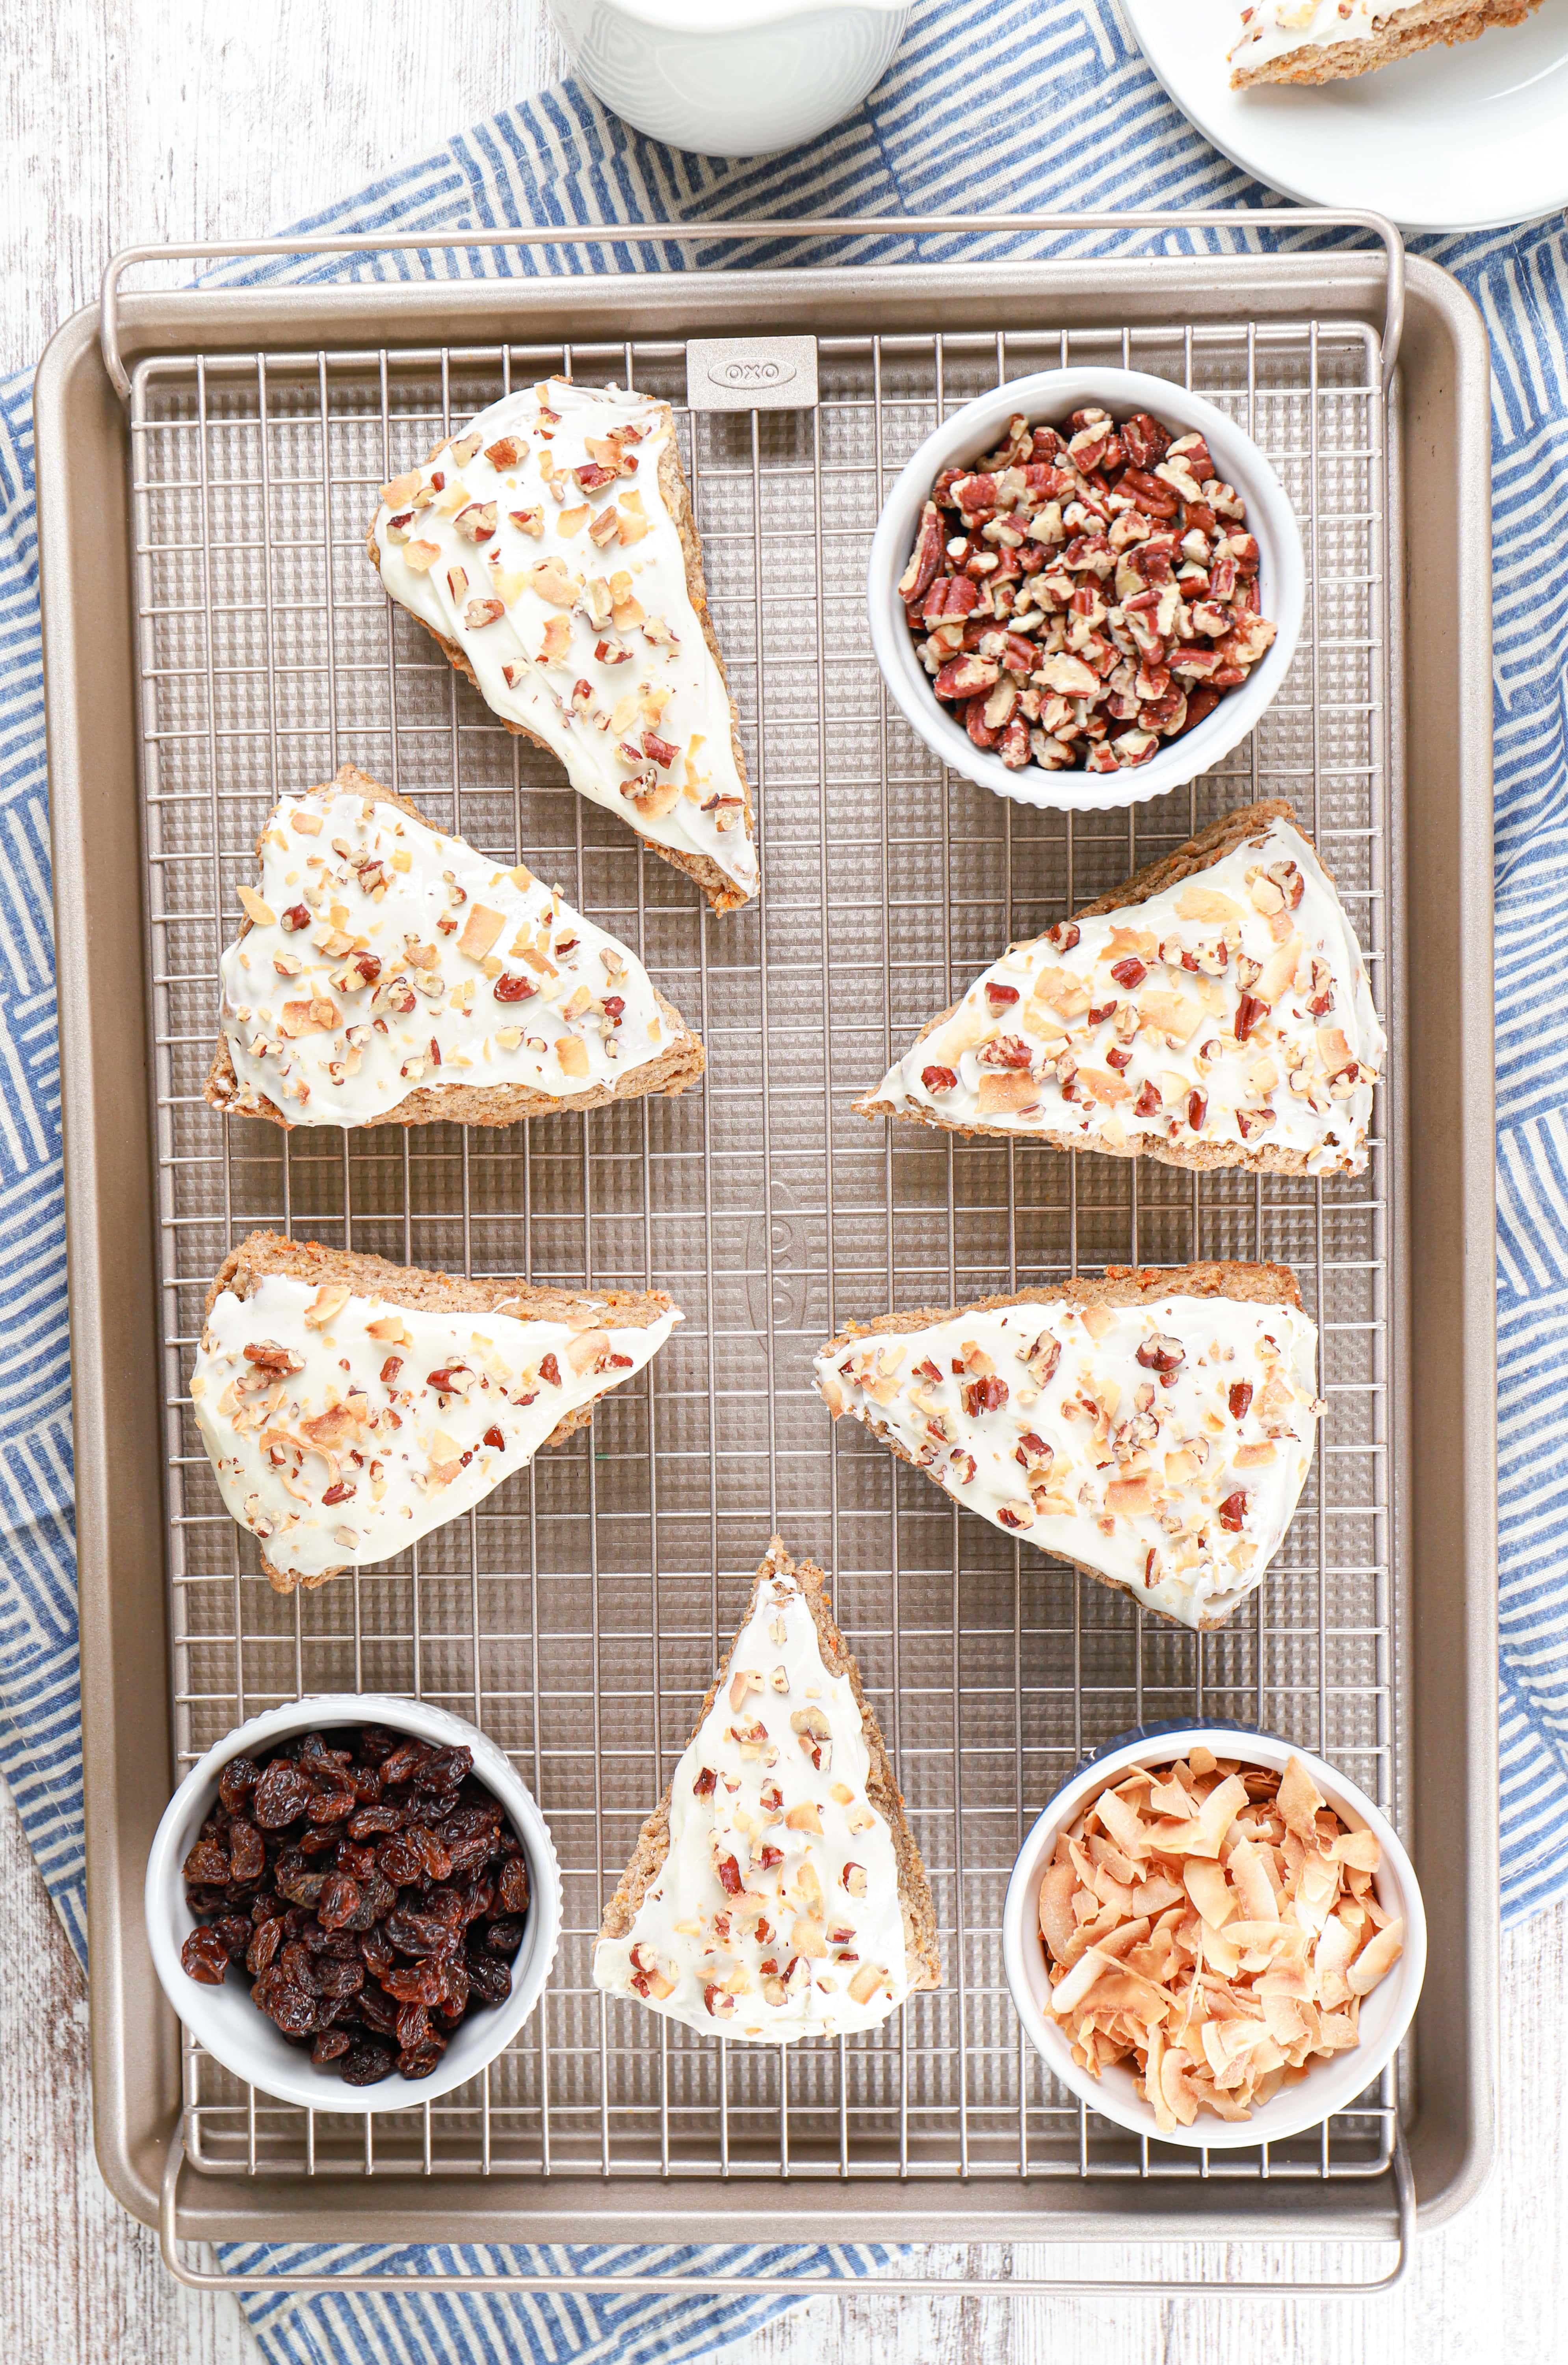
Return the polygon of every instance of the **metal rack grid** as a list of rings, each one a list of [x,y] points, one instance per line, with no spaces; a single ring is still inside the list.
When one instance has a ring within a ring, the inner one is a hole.
[[[814,411],[689,416],[680,342],[161,356],[135,372],[132,444],[176,1740],[182,1768],[243,1716],[307,1690],[407,1689],[471,1714],[511,1756],[547,1813],[565,1871],[565,1942],[540,2014],[485,2077],[432,2105],[382,2120],[285,2108],[242,2086],[186,2040],[185,2145],[197,2169],[247,2172],[682,2178],[1373,2177],[1394,2155],[1395,2081],[1297,2144],[1210,2156],[1137,2144],[1056,2088],[1020,2034],[1002,1976],[999,1908],[1021,1835],[1085,1748],[1145,1718],[1201,1712],[1258,1721],[1326,1753],[1397,1813],[1386,1094],[1370,1174],[1355,1182],[1193,1173],[997,1141],[892,1140],[849,1112],[849,1100],[1008,937],[1035,932],[1239,801],[1290,795],[1337,874],[1386,1019],[1390,500],[1377,338],[1361,324],[1306,319],[1213,328],[823,339]],[[1097,358],[1192,384],[1258,435],[1301,517],[1309,572],[1307,624],[1282,696],[1220,773],[1123,816],[1030,813],[944,772],[883,699],[864,625],[864,559],[885,486],[939,417],[1000,376]],[[1175,1630],[958,1511],[860,1432],[838,1438],[809,1384],[811,1351],[849,1316],[975,1295],[1117,1261],[1182,1261],[1202,1253],[1285,1257],[1319,1321],[1328,1421],[1285,1552],[1260,1592],[1218,1633]],[[270,804],[353,758],[499,859],[520,856],[634,947],[710,1047],[703,1089],[473,1138],[459,1128],[290,1137],[206,1108],[217,967]],[[362,539],[378,484],[508,387],[557,370],[672,399],[762,822],[763,903],[723,919],[491,716],[370,575]],[[230,1243],[263,1223],[430,1266],[670,1289],[688,1317],[653,1367],[600,1406],[594,1427],[398,1561],[286,1599],[273,1594],[216,1493],[185,1395],[204,1290]],[[769,1533],[836,1572],[835,1602],[892,1749],[937,1902],[947,1980],[871,2036],[785,2050],[708,2041],[592,1990],[588,1962],[601,1904],[674,1761]]]

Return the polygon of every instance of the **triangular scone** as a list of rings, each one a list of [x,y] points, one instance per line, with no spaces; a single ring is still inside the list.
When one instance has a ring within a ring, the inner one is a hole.
[[[831,1413],[861,1420],[896,1456],[924,1470],[959,1504],[1185,1626],[1215,1627],[1256,1587],[1282,1543],[1311,1463],[1318,1416],[1316,1326],[1303,1310],[1295,1274],[1281,1264],[1210,1262],[1167,1270],[1108,1268],[1104,1278],[1042,1286],[958,1309],[883,1316],[867,1327],[852,1325],[816,1356],[817,1384]]]
[[[220,1041],[204,1096],[224,1113],[262,1116],[286,1127],[452,1122],[489,1126],[656,1093],[676,1094],[703,1072],[704,1049],[629,948],[574,911],[522,865],[510,869],[436,828],[408,801],[345,765],[332,783],[283,800],[269,817],[258,845],[260,889],[240,888],[246,921],[220,958]]]
[[[1409,0],[1402,6],[1394,0],[1251,0],[1240,9],[1242,32],[1228,56],[1233,90],[1263,83],[1319,84],[1365,73],[1439,42],[1452,46],[1476,38],[1490,28],[1521,24],[1540,0]]]
[[[666,860],[696,879],[718,911],[744,904],[759,885],[753,813],[734,709],[709,614],[700,543],[666,401],[554,379],[508,395],[383,489],[368,545],[387,593],[423,624],[504,723],[558,757],[577,791],[618,814]]]
[[[1007,1136],[1197,1168],[1233,1166],[1296,1174],[1363,1171],[1373,1090],[1386,1050],[1357,941],[1330,879],[1285,802],[1242,808],[1036,939],[1014,945],[919,1037],[878,1088],[855,1104],[861,1115],[898,1116],[960,1132]]]
[[[875,1716],[864,1695],[856,1664],[834,1621],[821,1569],[793,1563],[776,1537],[756,1578],[746,1616],[708,1692],[693,1735],[606,1911],[592,1963],[595,1984],[608,1993],[639,1997],[655,2010],[705,2033],[767,2043],[847,2034],[879,2025],[913,1990],[938,1987],[941,1975],[935,1913],[926,1877]]]
[[[606,1291],[579,1295],[511,1279],[465,1280],[259,1231],[229,1255],[208,1292],[190,1392],[202,1437],[230,1514],[263,1543],[263,1568],[278,1591],[317,1586],[352,1564],[382,1562],[470,1508],[541,1451],[589,1421],[593,1402],[648,1363],[682,1316],[666,1295]]]

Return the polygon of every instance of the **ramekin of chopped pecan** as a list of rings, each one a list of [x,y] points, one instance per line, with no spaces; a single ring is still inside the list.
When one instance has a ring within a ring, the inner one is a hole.
[[[334,2111],[379,2112],[434,2100],[477,2074],[510,2043],[537,2004],[559,1944],[562,1882],[544,1818],[501,1752],[465,1721],[416,1700],[382,1696],[325,1695],[288,1703],[230,1732],[188,1772],[162,1817],[148,1862],[144,1911],[154,1964],[166,1997],[203,2047],[232,2073],[280,2100]]]
[[[1100,2114],[1139,2136],[1184,2146],[1233,2148],[1293,2137],[1352,2104],[1394,2054],[1417,2009],[1428,1953],[1425,1912],[1412,1864],[1388,1818],[1358,1787],[1309,1750],[1242,1727],[1153,1727],[1105,1743],[1045,1809],[1020,1852],[1002,1909],[1003,1967],[1024,2029],[1051,2071]]]
[[[1126,370],[1081,368],[1017,379],[966,405],[923,443],[901,474],[873,536],[868,587],[873,644],[890,693],[921,738],[953,769],[1016,801],[1046,808],[1096,811],[1145,801],[1211,769],[1251,731],[1285,678],[1300,628],[1305,576],[1300,532],[1287,496],[1260,447],[1213,404],[1166,380]]]

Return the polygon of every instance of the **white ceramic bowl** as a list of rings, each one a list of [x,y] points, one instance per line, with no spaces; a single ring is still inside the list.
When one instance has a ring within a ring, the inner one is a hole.
[[[171,2005],[205,2049],[234,2074],[276,2099],[320,2110],[358,2113],[397,2110],[436,2099],[473,2077],[501,2053],[531,2015],[541,1995],[560,1941],[562,1881],[548,1827],[529,1792],[500,1751],[469,1722],[441,1709],[400,1697],[342,1694],[316,1696],[270,1710],[231,1732],[190,1769],[163,1812],[150,1855],[145,1885],[146,1927],[158,1977]],[[196,1922],[186,1902],[181,1866],[217,1797],[218,1776],[230,1757],[252,1754],[305,1732],[375,1723],[442,1746],[466,1746],[473,1751],[475,1774],[502,1806],[525,1851],[532,1893],[523,1942],[512,1966],[512,1993],[500,2008],[476,2008],[463,2019],[434,2073],[414,2081],[395,2073],[374,2086],[357,2088],[310,2064],[308,2054],[287,2041],[251,2000],[248,1979],[234,1970],[219,1988],[196,1981],[181,1967],[181,1946]]]
[[[1193,2148],[1237,2149],[1297,2135],[1353,2103],[1392,2057],[1415,2012],[1424,1975],[1428,1940],[1424,1910],[1410,1859],[1388,1819],[1359,1788],[1311,1752],[1245,1729],[1196,1724],[1146,1733],[1113,1746],[1081,1767],[1039,1818],[1018,1856],[1003,1906],[1003,1957],[1008,1982],[1025,2029],[1053,2074],[1096,2112],[1135,2135]],[[1074,2061],[1065,2030],[1047,2004],[1050,1985],[1038,1922],[1038,1889],[1059,1835],[1100,1793],[1134,1767],[1170,1764],[1202,1743],[1220,1757],[1281,1769],[1294,1756],[1301,1760],[1322,1796],[1350,1829],[1370,1827],[1379,1839],[1382,1859],[1373,1885],[1381,1905],[1406,1922],[1403,1955],[1378,1987],[1361,2000],[1359,2046],[1318,2062],[1244,2122],[1227,2123],[1204,2110],[1192,2126],[1159,2134],[1152,2107],[1137,2094],[1133,2068],[1119,2064],[1092,2078]]]
[[[731,159],[772,153],[814,139],[854,110],[887,72],[912,11],[911,0],[725,0],[722,7],[712,0],[549,0],[552,17],[581,75],[603,103],[633,127],[680,150]]]
[[[881,513],[869,554],[868,599],[873,647],[890,691],[912,726],[949,768],[1020,803],[1050,810],[1095,811],[1125,808],[1186,784],[1224,759],[1251,731],[1283,683],[1299,636],[1305,597],[1305,562],[1299,528],[1286,493],[1259,446],[1215,405],[1160,377],[1117,368],[1084,367],[1046,372],[1012,381],[964,406],[925,440],[902,471]],[[1011,416],[1060,428],[1075,409],[1096,404],[1118,419],[1144,410],[1180,433],[1202,431],[1222,479],[1234,486],[1246,505],[1248,528],[1259,541],[1261,611],[1277,627],[1275,642],[1239,687],[1226,693],[1207,718],[1140,767],[1107,774],[1030,768],[1015,772],[979,748],[934,695],[897,591],[933,482],[946,466],[970,464],[996,445]]]

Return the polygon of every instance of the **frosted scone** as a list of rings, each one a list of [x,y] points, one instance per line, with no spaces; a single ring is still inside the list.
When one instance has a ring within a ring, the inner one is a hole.
[[[1318,1416],[1316,1327],[1303,1310],[1295,1276],[1282,1265],[1215,1261],[1167,1270],[1109,1268],[1103,1280],[1077,1280],[946,1311],[885,1315],[866,1328],[853,1324],[816,1356],[816,1384],[831,1414],[861,1421],[899,1458],[924,1471],[959,1505],[1180,1623],[1202,1630],[1220,1625],[1260,1583],[1282,1546],[1312,1461]]]
[[[1359,946],[1331,879],[1285,802],[1242,808],[1032,941],[1014,945],[971,985],[960,1002],[931,1021],[878,1088],[855,1104],[865,1116],[890,1115],[964,1133],[997,1134],[1198,1168],[1231,1166],[1302,1174],[1364,1171],[1374,1088],[1386,1051]]]
[[[1389,6],[1387,0],[1252,0],[1241,9],[1242,34],[1229,54],[1233,89],[1271,82],[1309,84],[1358,76],[1440,42],[1450,46],[1473,39],[1489,28],[1521,24],[1540,0],[1412,0],[1408,6]]]
[[[777,1537],[756,1575],[746,1617],[705,1698],[694,1733],[606,1911],[592,1966],[595,1984],[702,2032],[762,2043],[850,2034],[879,2025],[913,1990],[937,1987],[941,1975],[932,1897],[876,1720],[829,1606],[822,1570],[793,1563]]]
[[[260,885],[239,889],[246,920],[220,959],[220,1043],[205,1097],[224,1113],[258,1115],[286,1126],[410,1125],[439,1120],[493,1126],[652,1093],[677,1093],[703,1072],[703,1048],[628,947],[577,913],[522,865],[508,869],[433,827],[415,806],[346,765],[331,784],[282,800],[259,842]]]
[[[210,1287],[190,1389],[198,1427],[229,1511],[262,1545],[262,1566],[276,1590],[315,1586],[351,1565],[381,1563],[472,1508],[541,1451],[588,1422],[594,1402],[648,1363],[682,1316],[666,1295],[610,1291],[583,1295],[510,1279],[465,1280],[261,1232],[230,1253]]]
[[[417,466],[386,483],[369,536],[369,551],[389,595],[423,623],[504,723],[557,756],[577,792],[615,813],[667,860],[695,879],[720,911],[742,904],[758,890],[753,810],[734,715],[709,611],[698,537],[667,403],[620,389],[587,387],[555,379],[503,397]]]

